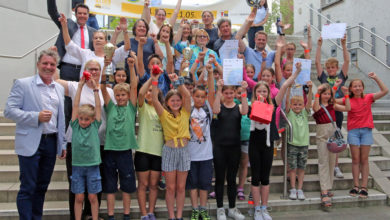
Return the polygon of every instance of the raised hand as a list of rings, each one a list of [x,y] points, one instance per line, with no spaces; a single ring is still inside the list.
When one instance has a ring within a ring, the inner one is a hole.
[[[224,83],[223,79],[219,79],[217,82],[217,84],[218,90],[222,90],[223,85],[224,87]]]
[[[308,88],[312,88],[313,84],[312,85],[312,81],[307,81],[306,84],[308,87]]]
[[[157,35],[153,33],[149,35],[151,36],[150,37],[153,39],[154,43],[157,43]]]
[[[246,90],[248,87],[248,83],[246,81],[242,81],[241,84],[241,88],[242,86],[243,91],[247,91]]]
[[[308,45],[305,41],[304,43],[301,39],[300,44],[304,49],[308,49]]]
[[[118,34],[122,31],[120,25],[119,25],[115,28],[114,33],[117,34]]]
[[[213,68],[211,64],[209,62],[207,65],[206,63],[206,68],[209,73],[213,71]]]
[[[342,39],[341,37],[341,42],[342,46],[346,46],[346,33]]]
[[[296,65],[297,72],[298,70],[300,73],[301,69],[301,65],[302,66],[301,62],[297,62]]]
[[[368,72],[368,77],[372,79],[376,79],[377,77],[377,76],[374,72],[370,72],[369,74]]]
[[[61,13],[59,18],[58,19],[58,20],[61,24],[63,26],[67,26],[67,20],[64,14],[62,13]]]
[[[285,44],[282,38],[277,38],[276,45],[278,48],[282,48]]]
[[[127,63],[129,66],[130,67],[134,67],[135,62],[135,58],[134,57],[130,57],[128,58],[127,59]]]
[[[337,89],[341,84],[343,82],[342,79],[337,79],[334,84],[335,87],[336,85]]]
[[[321,36],[318,40],[317,44],[319,47],[322,46],[322,45],[323,40]]]
[[[147,40],[147,38],[145,37],[140,37],[139,40],[139,44],[142,46],[146,44]]]
[[[349,93],[349,91],[348,87],[344,86],[342,86],[341,88],[341,92],[342,91],[344,95],[348,95]]]
[[[145,0],[144,2],[144,6],[147,7],[149,7],[150,3],[150,0]]]
[[[178,79],[178,75],[175,73],[172,73],[168,74],[169,79],[173,82],[177,81]]]
[[[127,23],[127,19],[125,17],[121,17],[120,20],[119,26],[120,28],[123,32],[127,31],[127,27],[128,27]]]

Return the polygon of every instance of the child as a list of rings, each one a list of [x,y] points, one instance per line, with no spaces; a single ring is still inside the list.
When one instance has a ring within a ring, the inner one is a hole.
[[[346,44],[346,35],[341,39],[341,43],[343,50],[343,54],[344,62],[340,72],[338,74],[339,66],[339,61],[335,58],[330,58],[325,62],[326,73],[323,69],[321,62],[321,47],[323,41],[321,37],[318,39],[316,55],[316,61],[315,61],[318,79],[322,83],[327,83],[333,88],[335,83],[338,79],[342,80],[338,90],[335,91],[335,98],[342,98],[343,94],[341,88],[345,83],[348,78],[348,72],[350,60],[350,56]],[[343,113],[339,111],[336,111],[336,123],[337,127],[341,129],[343,120]],[[335,176],[339,178],[343,178],[343,174],[338,166],[338,156],[336,156],[336,165],[334,170]]]
[[[178,77],[175,73],[170,74],[170,78],[173,82],[174,87],[178,87],[178,90],[174,89],[169,91],[166,96],[164,106],[158,101],[158,79],[161,74],[152,74],[152,99],[153,105],[160,119],[161,124],[163,128],[164,137],[165,141],[162,152],[162,170],[165,174],[167,188],[165,197],[168,211],[169,219],[178,219],[182,220],[182,213],[184,205],[185,195],[185,185],[188,171],[190,168],[191,159],[187,145],[190,138],[189,127],[189,123],[191,108],[191,103],[190,94],[183,84],[183,79]],[[175,194],[176,196],[176,216],[174,212]]]
[[[88,198],[90,202],[92,215],[93,220],[97,220],[98,218],[99,205],[97,195],[102,189],[101,179],[100,175],[99,166],[101,162],[100,151],[100,142],[98,134],[98,130],[101,123],[101,108],[98,86],[93,78],[91,80],[93,88],[95,107],[91,105],[86,104],[79,107],[81,92],[86,81],[84,77],[80,79],[73,104],[73,108],[71,121],[70,125],[73,131],[72,136],[72,164],[71,191],[75,194],[75,201],[74,210],[76,220],[81,220],[84,197],[84,191],[87,187],[88,194]]]
[[[190,124],[190,128],[191,138],[188,144],[191,160],[191,167],[187,179],[186,189],[190,189],[190,193],[192,208],[191,220],[197,220],[201,218],[203,220],[210,220],[210,217],[207,211],[207,196],[208,191],[211,187],[213,172],[212,162],[213,158],[212,145],[210,133],[210,128],[212,117],[212,110],[211,106],[213,105],[215,92],[213,78],[213,69],[211,64],[206,65],[208,73],[208,87],[209,95],[203,86],[196,86],[193,93],[193,100],[194,104],[191,111]],[[200,206],[198,206],[198,196],[200,200]]]
[[[153,106],[152,97],[152,80],[150,77],[139,90],[138,101],[139,123],[138,137],[137,135],[139,148],[135,154],[134,163],[138,179],[138,184],[137,197],[141,215],[141,220],[155,220],[154,211],[158,193],[158,187],[161,171],[161,158],[162,148],[164,143],[162,127],[156,111]],[[163,103],[163,97],[161,89],[158,94],[158,99],[160,103]],[[147,212],[146,205],[147,200],[149,203],[149,207]],[[149,190],[148,200],[146,192],[148,188]]]
[[[132,156],[132,150],[137,148],[134,129],[135,125],[137,94],[137,80],[134,67],[135,63],[135,55],[133,54],[126,60],[130,69],[130,74],[131,84],[121,83],[115,85],[113,89],[116,103],[115,105],[108,94],[105,83],[105,74],[102,78],[102,94],[104,99],[105,111],[107,114],[106,141],[104,148],[103,169],[105,180],[104,178],[103,190],[107,195],[107,205],[109,220],[114,220],[115,194],[118,189],[117,179],[119,175],[120,184],[120,188],[122,192],[124,220],[130,220],[130,201],[131,203],[130,193],[135,192],[136,187]],[[111,61],[105,60],[105,68]]]
[[[234,101],[235,86],[224,86],[224,82],[222,78],[217,82],[218,89],[213,108],[213,113],[218,114],[216,122],[214,142],[214,164],[216,181],[215,182],[215,188],[217,203],[217,219],[221,220],[227,218],[223,206],[223,196],[225,177],[226,175],[229,206],[228,216],[237,220],[242,220],[245,218],[236,207],[236,178],[240,160],[241,154],[240,128],[241,126],[241,115],[246,115],[248,111],[247,96],[246,92],[247,84],[244,80],[241,84],[242,88],[241,99],[242,104],[238,105]],[[223,101],[220,100],[223,95]]]
[[[115,83],[116,84],[123,83],[127,83],[127,76],[125,70],[122,68],[116,68],[116,72],[114,73]]]
[[[304,200],[305,198],[302,188],[303,186],[304,172],[306,165],[308,155],[309,137],[309,132],[308,115],[310,112],[312,96],[312,82],[308,80],[307,85],[309,87],[308,100],[305,106],[303,96],[294,96],[290,98],[290,93],[291,87],[289,87],[286,96],[286,109],[287,117],[292,125],[293,131],[293,141],[288,143],[287,148],[287,160],[289,165],[290,171],[289,173],[290,177],[290,186],[291,184],[290,194],[289,198],[293,200],[297,199]],[[295,185],[296,179],[298,173],[298,191]]]
[[[370,148],[373,143],[372,130],[374,127],[371,109],[371,104],[384,96],[388,93],[388,89],[375,73],[371,72],[367,75],[376,82],[380,89],[379,92],[368,94],[364,94],[364,85],[362,80],[358,79],[352,80],[349,85],[349,90],[351,99],[350,100],[351,109],[348,113],[347,121],[348,137],[348,142],[350,146],[352,158],[352,170],[354,186],[349,195],[355,196],[359,194],[359,197],[363,198],[367,198],[368,194],[367,186],[368,183],[369,167],[368,159]],[[347,104],[348,100],[349,100],[347,94],[343,101]],[[360,173],[362,178],[361,185],[359,183],[359,179]]]
[[[267,210],[269,193],[269,179],[274,153],[274,141],[279,139],[279,137],[275,121],[275,110],[281,103],[287,89],[294,81],[298,75],[301,69],[301,64],[297,63],[296,68],[296,72],[284,83],[279,92],[274,99],[271,99],[271,92],[267,82],[261,81],[257,83],[253,90],[252,103],[253,104],[255,100],[259,100],[274,105],[274,109],[271,124],[263,124],[252,120],[250,129],[249,150],[249,159],[251,166],[252,181],[251,184],[251,192],[254,200],[255,210],[254,219],[261,219],[270,220],[272,219]]]
[[[318,87],[317,92],[313,106],[313,110],[314,112],[313,117],[316,121],[316,139],[318,154],[318,162],[319,174],[321,193],[321,203],[323,207],[330,207],[332,206],[330,197],[334,196],[330,191],[333,186],[333,172],[336,160],[336,154],[330,152],[327,148],[327,142],[328,138],[334,134],[335,130],[329,118],[324,109],[325,107],[332,117],[333,121],[335,121],[335,111],[350,111],[350,102],[348,97],[345,102],[345,106],[338,104],[334,104],[334,94],[329,84],[325,83],[327,84],[322,84]],[[338,87],[338,84],[335,86]],[[324,108],[320,106],[324,106]]]

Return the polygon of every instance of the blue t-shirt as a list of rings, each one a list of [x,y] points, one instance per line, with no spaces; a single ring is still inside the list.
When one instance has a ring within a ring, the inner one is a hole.
[[[325,73],[325,71],[323,71],[318,79],[321,83],[327,83],[332,87],[333,87],[336,81],[336,80],[341,79],[342,81],[342,82],[337,91],[335,95],[335,98],[340,98],[344,96],[341,90],[341,87],[344,86],[345,83],[348,78],[348,75],[346,78],[344,75],[342,70],[341,69],[340,73],[335,76],[332,77]]]
[[[158,81],[158,85],[159,89],[161,89],[164,96],[165,96],[168,91],[170,90],[170,86],[171,82],[165,70],[164,73],[159,77]],[[145,73],[139,80],[139,82],[142,86],[150,77],[150,73],[146,72]]]
[[[261,69],[262,59],[261,51],[256,50],[249,47],[246,47],[245,51],[244,52],[245,59],[247,64],[251,64],[255,66],[255,74],[253,78],[256,79],[260,73]],[[267,51],[266,49],[267,54],[266,61],[266,68],[271,68],[274,61],[275,55],[275,51]]]
[[[255,18],[253,24],[257,24],[263,21],[265,18],[268,12],[268,8],[262,7],[257,9],[257,13]]]

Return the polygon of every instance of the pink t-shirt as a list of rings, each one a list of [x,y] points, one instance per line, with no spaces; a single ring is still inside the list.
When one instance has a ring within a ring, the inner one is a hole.
[[[371,108],[372,103],[375,101],[371,92],[370,94],[366,94],[363,98],[358,98],[356,97],[350,98],[351,109],[348,113],[347,122],[347,129],[350,130],[360,128],[374,128],[373,118]],[[345,103],[345,97],[342,102]]]

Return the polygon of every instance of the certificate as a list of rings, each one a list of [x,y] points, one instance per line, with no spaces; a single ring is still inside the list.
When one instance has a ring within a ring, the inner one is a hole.
[[[332,24],[327,24],[323,25],[321,35],[322,39],[334,39],[343,38],[345,34],[346,30],[346,23],[330,23]]]
[[[238,40],[226,40],[219,50],[220,58],[222,61],[223,66],[224,64],[224,59],[237,59],[238,51]]]
[[[241,85],[241,83],[243,80],[243,60],[241,59],[226,59],[224,60],[223,69],[223,75],[224,85]]]
[[[296,84],[305,85],[306,85],[307,81],[309,81],[311,80],[310,76],[311,72],[311,62],[313,62],[309,59],[306,59],[294,58],[293,63],[293,74],[295,73],[296,69],[296,63],[300,62],[301,64],[301,71],[295,81]]]
[[[162,0],[151,0],[150,5],[150,7],[157,7],[161,6],[162,2]]]

